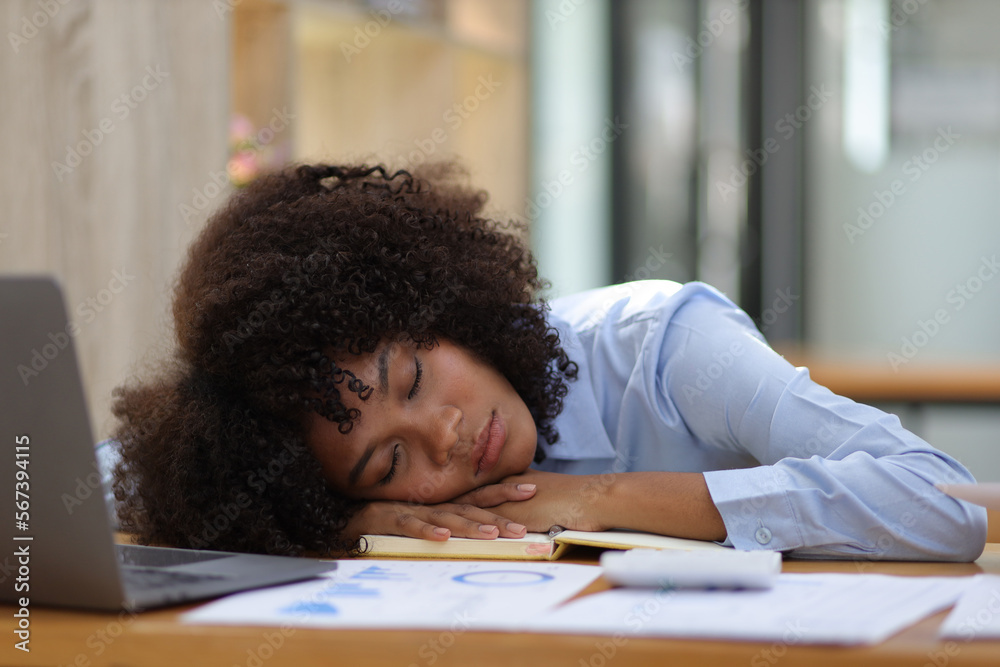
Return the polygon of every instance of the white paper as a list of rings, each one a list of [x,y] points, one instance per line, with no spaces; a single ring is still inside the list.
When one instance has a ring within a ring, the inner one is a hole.
[[[972,578],[972,582],[942,625],[939,632],[942,639],[957,639],[968,641],[979,639],[1000,639],[1000,575],[978,575]]]
[[[531,631],[635,636],[707,638],[804,644],[872,644],[880,642],[917,621],[953,604],[968,584],[969,577],[907,577],[867,574],[781,574],[771,590],[715,591],[617,589],[587,596],[571,602],[532,622]]]
[[[201,607],[181,616],[183,623],[265,625],[297,627],[446,629],[462,631],[472,628],[511,629],[523,626],[534,616],[573,596],[601,575],[599,566],[551,563],[520,563],[488,561],[410,561],[362,559],[338,561],[337,569],[316,580],[233,595]]]

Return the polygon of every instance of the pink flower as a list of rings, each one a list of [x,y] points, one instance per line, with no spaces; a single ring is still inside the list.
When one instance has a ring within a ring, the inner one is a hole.
[[[229,139],[231,144],[236,145],[243,142],[255,134],[255,129],[251,121],[245,116],[238,114],[234,114],[231,119],[229,131]]]
[[[251,151],[240,151],[230,157],[227,167],[231,182],[237,187],[243,187],[253,180],[258,174],[260,170],[257,153]]]

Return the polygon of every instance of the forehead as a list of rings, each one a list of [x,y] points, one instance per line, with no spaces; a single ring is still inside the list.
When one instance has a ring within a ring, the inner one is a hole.
[[[343,378],[336,378],[341,400],[346,406],[359,408],[382,400],[385,396],[388,386],[390,370],[402,351],[402,347],[398,342],[382,341],[373,352],[365,352],[358,354],[340,354],[332,357],[337,368],[345,371]],[[360,385],[352,380],[356,379],[360,381]],[[363,401],[358,391],[362,391]]]
[[[328,351],[327,355],[333,362],[333,370],[330,376],[337,398],[332,395],[326,397],[340,403],[348,411],[356,410],[358,414],[351,420],[351,430],[346,433],[340,431],[341,423],[332,421],[315,410],[310,411],[307,420],[307,437],[315,442],[329,446],[339,442],[338,448],[356,439],[372,419],[372,411],[377,409],[385,394],[379,390],[378,369],[380,356],[388,362],[391,355],[383,355],[388,346],[381,344],[374,352],[366,352],[355,354]]]

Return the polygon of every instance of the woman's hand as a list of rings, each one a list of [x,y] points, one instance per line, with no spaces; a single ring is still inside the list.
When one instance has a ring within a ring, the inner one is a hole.
[[[498,514],[527,527],[530,532],[547,532],[554,524],[572,530],[592,531],[606,530],[613,527],[608,510],[615,501],[610,491],[618,475],[571,475],[529,470],[524,473],[506,478],[503,483],[478,489],[457,499],[467,503],[489,508]],[[501,488],[515,489],[524,486],[534,486],[537,490],[530,498],[513,501],[492,496],[503,496],[494,490]]]
[[[493,539],[497,537],[517,538],[525,536],[526,527],[482,507],[504,503],[513,504],[532,497],[536,489],[530,484],[498,484],[481,487],[451,502],[432,505],[391,501],[371,501],[352,518],[344,533],[345,538],[356,539],[364,534],[398,535],[440,541],[447,540],[450,536],[483,539]]]

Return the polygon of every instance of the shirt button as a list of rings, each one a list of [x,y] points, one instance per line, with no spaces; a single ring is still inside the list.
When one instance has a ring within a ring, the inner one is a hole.
[[[761,526],[755,532],[755,538],[758,543],[762,545],[766,545],[771,541],[772,537],[772,533],[768,528]]]

